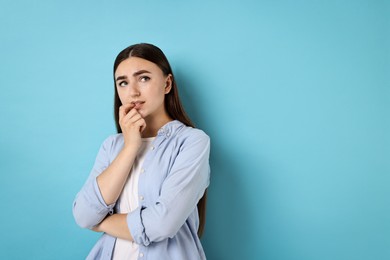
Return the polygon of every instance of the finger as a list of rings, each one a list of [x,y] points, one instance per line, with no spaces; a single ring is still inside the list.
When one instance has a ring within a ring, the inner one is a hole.
[[[119,117],[120,121],[125,115],[126,117],[126,113],[127,115],[130,110],[131,112],[131,110],[134,106],[135,105],[131,103],[129,104],[125,104],[119,107]]]
[[[137,112],[136,111],[132,111],[135,109],[131,109],[128,113],[123,115],[119,120],[119,122],[122,127],[123,124],[123,126],[128,124],[130,122],[134,122],[130,120],[132,119],[130,118],[132,118],[137,115]],[[126,111],[127,109],[125,108],[122,110]]]
[[[139,114],[137,110],[133,109],[128,113],[127,113],[125,117],[124,117],[122,121],[125,123],[132,123],[137,121],[138,120],[142,118],[143,117]]]
[[[134,121],[134,125],[136,125],[141,133],[142,132],[144,131],[146,127],[146,123],[144,119],[142,118],[140,119],[135,122]]]
[[[140,132],[142,133],[146,128],[146,123],[144,119],[143,118],[144,123],[141,125]]]
[[[141,117],[140,116],[136,116],[132,118],[128,121],[129,122],[124,123],[124,127],[128,129],[130,128],[134,128],[140,130],[142,129],[142,132],[146,126],[145,120]]]

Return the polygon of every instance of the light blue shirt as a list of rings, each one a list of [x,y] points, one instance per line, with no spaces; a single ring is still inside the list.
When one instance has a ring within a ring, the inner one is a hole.
[[[176,120],[168,123],[160,129],[150,149],[145,156],[138,184],[139,196],[139,208],[127,214],[127,225],[134,240],[139,246],[139,252],[138,259],[159,260],[191,260],[206,259],[203,249],[197,234],[199,223],[197,204],[209,184],[210,178],[209,156],[210,150],[210,139],[203,131],[187,126]],[[112,162],[121,150],[124,144],[123,134],[117,134],[108,137],[103,143],[97,156],[95,163],[88,179],[76,197],[73,206],[73,214],[77,224],[82,227],[90,229],[101,222],[108,215],[119,211],[119,204],[106,205],[100,192],[96,179]],[[116,238],[104,233],[92,249],[87,259],[111,259],[116,240]]]

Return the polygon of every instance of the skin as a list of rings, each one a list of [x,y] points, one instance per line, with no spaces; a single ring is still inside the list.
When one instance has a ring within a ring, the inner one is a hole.
[[[157,136],[157,131],[164,125],[172,120],[169,116],[164,105],[165,95],[171,90],[172,84],[172,75],[164,75],[161,69],[155,64],[149,61],[135,57],[130,57],[119,64],[115,74],[117,92],[123,105],[119,109],[119,122],[124,138],[124,146],[112,164],[97,177],[97,182],[105,203],[109,205],[116,202],[120,195],[131,170],[134,161],[142,142],[142,138]],[[99,224],[93,228],[94,231],[101,232],[105,232],[115,237],[132,241],[133,239],[128,228],[126,218],[128,214],[114,214],[107,217]]]

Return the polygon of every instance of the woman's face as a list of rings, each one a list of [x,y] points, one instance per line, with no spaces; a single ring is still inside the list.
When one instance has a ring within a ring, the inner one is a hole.
[[[171,90],[172,80],[172,75],[165,76],[160,68],[155,64],[142,58],[134,57],[130,57],[119,64],[115,72],[115,82],[120,101],[124,104],[133,103],[135,108],[136,108],[143,118],[156,118],[167,115],[164,104],[165,95]]]

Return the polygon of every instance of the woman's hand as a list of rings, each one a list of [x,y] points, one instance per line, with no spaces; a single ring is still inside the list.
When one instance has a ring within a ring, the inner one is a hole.
[[[119,122],[124,138],[125,147],[130,147],[134,148],[138,150],[142,143],[141,138],[141,133],[146,129],[146,123],[138,111],[134,108],[134,104],[124,104],[119,109]]]

